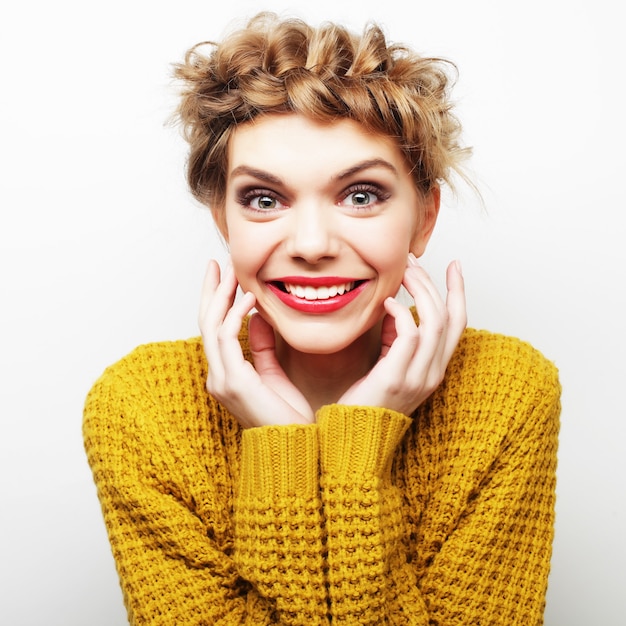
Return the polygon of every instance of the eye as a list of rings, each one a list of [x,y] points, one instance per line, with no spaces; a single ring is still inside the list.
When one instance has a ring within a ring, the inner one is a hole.
[[[361,191],[350,194],[348,197],[350,198],[352,204],[356,206],[365,206],[369,205],[372,200],[372,195],[368,192],[362,191]]]
[[[272,212],[284,208],[284,205],[274,193],[267,190],[254,188],[254,189],[243,190],[241,193],[237,194],[237,201],[246,209],[253,212],[261,213]]]
[[[262,210],[262,211],[275,209],[279,206],[279,202],[276,198],[266,195],[261,195],[251,198],[248,202],[252,209],[253,208],[257,210]]]
[[[351,187],[346,190],[343,200],[341,201],[341,205],[348,208],[363,209],[368,209],[373,208],[380,203],[388,199],[391,195],[377,186],[369,184],[360,184]]]

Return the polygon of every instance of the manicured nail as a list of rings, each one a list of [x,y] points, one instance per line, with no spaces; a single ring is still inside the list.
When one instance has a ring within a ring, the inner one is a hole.
[[[461,263],[459,260],[455,260],[455,265],[457,270],[461,276],[463,275]]]
[[[408,260],[409,264],[415,266],[419,266],[419,263],[416,256],[411,252],[410,252],[408,256]]]

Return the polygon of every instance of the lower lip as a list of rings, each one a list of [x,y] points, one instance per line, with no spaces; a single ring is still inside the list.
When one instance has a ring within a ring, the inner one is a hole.
[[[299,298],[289,293],[284,292],[273,284],[267,283],[270,290],[285,304],[291,308],[301,312],[315,314],[321,314],[334,312],[341,309],[351,303],[364,289],[368,281],[365,281],[347,293],[326,299],[312,300],[307,300],[303,298]]]

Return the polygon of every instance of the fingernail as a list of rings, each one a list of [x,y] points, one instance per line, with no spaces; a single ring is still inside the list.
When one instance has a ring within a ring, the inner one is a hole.
[[[457,271],[462,275],[463,274],[460,260],[455,260],[455,263]]]

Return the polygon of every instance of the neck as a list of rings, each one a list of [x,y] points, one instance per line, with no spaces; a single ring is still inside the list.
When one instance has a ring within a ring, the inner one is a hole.
[[[314,411],[318,410],[321,406],[338,402],[344,392],[358,380],[367,374],[377,361],[380,351],[380,325],[376,325],[352,344],[338,352],[330,354],[314,354],[299,352],[286,343],[281,337],[277,337],[276,347],[278,359],[287,376],[306,398]]]

